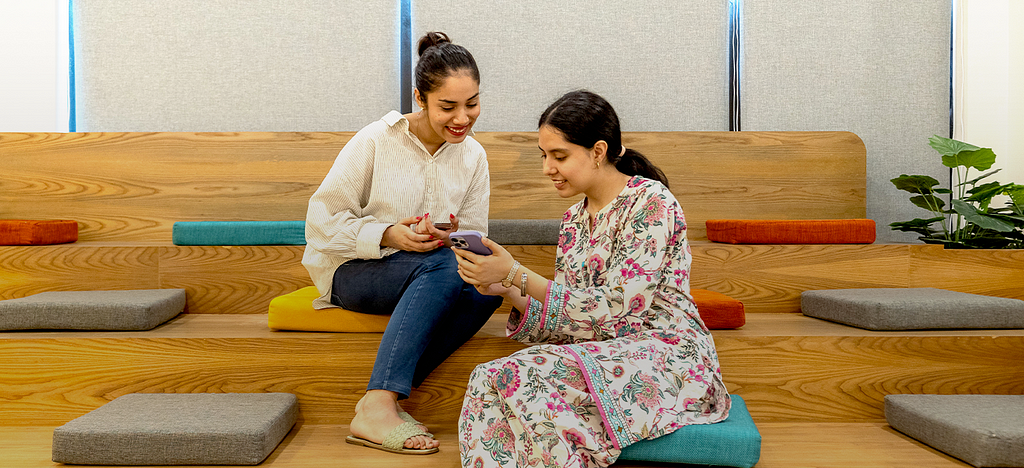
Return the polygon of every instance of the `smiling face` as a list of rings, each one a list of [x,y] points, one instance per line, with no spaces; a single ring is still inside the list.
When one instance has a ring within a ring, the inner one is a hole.
[[[543,168],[544,172],[552,181],[559,195],[564,198],[571,197],[581,193],[587,193],[592,187],[597,179],[599,170],[595,166],[598,157],[597,152],[598,147],[590,149],[568,142],[560,131],[546,124],[538,130],[538,144],[542,152]]]
[[[427,125],[416,134],[424,144],[438,147],[445,142],[453,144],[460,143],[465,139],[480,114],[479,93],[479,84],[467,70],[447,77],[436,89],[424,95],[417,89],[415,95],[418,104],[425,112]]]

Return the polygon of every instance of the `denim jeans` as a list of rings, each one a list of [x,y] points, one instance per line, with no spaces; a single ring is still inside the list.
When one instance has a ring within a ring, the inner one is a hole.
[[[482,295],[458,276],[455,254],[446,247],[424,253],[401,251],[381,259],[348,261],[337,269],[334,276],[331,303],[346,309],[366,313],[391,315],[380,344],[367,390],[383,389],[398,393],[401,398],[408,398],[412,388],[420,385],[432,371],[479,330],[501,304],[502,297]]]

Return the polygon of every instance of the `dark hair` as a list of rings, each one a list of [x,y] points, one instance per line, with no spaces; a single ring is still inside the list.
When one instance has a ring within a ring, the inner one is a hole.
[[[550,105],[539,119],[538,128],[547,125],[559,131],[568,142],[590,149],[599,141],[604,140],[607,144],[607,159],[618,171],[630,176],[637,175],[658,181],[668,187],[668,181],[663,171],[639,152],[628,148],[620,158],[622,150],[621,133],[618,117],[611,105],[601,96],[586,90],[578,90],[567,93]]]
[[[428,32],[419,40],[418,47],[419,60],[415,69],[415,81],[416,87],[422,95],[433,91],[440,86],[444,79],[460,70],[467,70],[478,84],[480,80],[480,75],[476,62],[468,50],[459,45],[453,44],[444,32]]]

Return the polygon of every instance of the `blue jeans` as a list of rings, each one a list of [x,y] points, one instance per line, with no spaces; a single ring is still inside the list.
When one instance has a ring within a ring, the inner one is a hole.
[[[374,314],[391,314],[390,320],[382,338],[367,390],[390,390],[407,399],[413,387],[418,387],[434,369],[477,332],[502,303],[502,297],[482,295],[458,276],[455,254],[446,247],[424,253],[400,251],[382,259],[366,260],[350,260],[339,267],[334,274],[331,303],[349,310]]]

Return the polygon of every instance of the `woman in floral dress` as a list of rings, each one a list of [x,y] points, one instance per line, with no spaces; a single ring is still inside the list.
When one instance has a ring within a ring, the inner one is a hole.
[[[553,282],[522,266],[502,247],[486,238],[484,242],[494,253],[486,257],[457,249],[460,276],[485,294],[502,295],[516,306],[508,320],[508,337],[536,346],[478,366],[471,375],[459,423],[460,451],[464,467],[603,467],[614,463],[623,448],[637,441],[664,436],[685,425],[714,423],[726,419],[730,405],[711,335],[700,318],[689,291],[690,252],[682,209],[668,188],[665,175],[638,152],[623,147],[617,115],[605,99],[586,91],[574,91],[563,96],[545,111],[538,124],[544,171],[562,198],[582,193],[587,197],[563,214]]]

